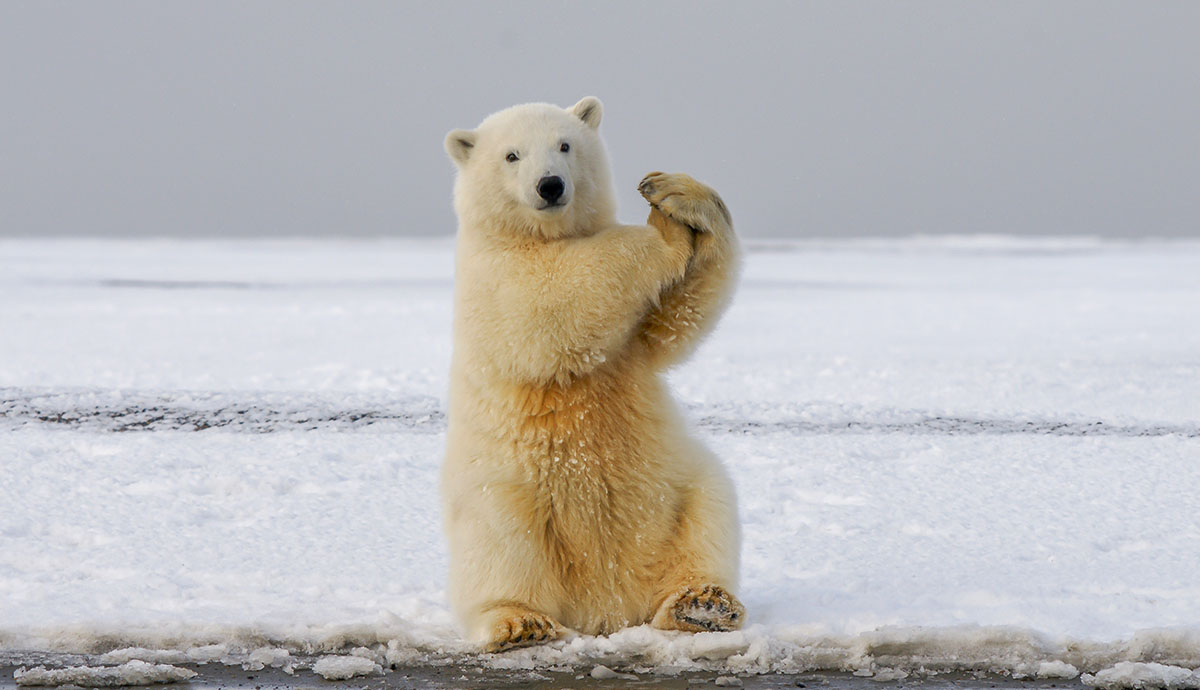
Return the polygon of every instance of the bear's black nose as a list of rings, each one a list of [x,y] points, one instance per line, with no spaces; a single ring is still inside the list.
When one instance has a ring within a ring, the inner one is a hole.
[[[557,176],[547,176],[540,179],[537,185],[537,191],[540,197],[550,203],[555,203],[562,195],[564,191],[564,185],[562,179]]]

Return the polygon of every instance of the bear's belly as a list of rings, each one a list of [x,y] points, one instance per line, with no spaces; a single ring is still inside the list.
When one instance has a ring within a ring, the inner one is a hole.
[[[583,470],[545,476],[527,489],[536,495],[539,508],[530,515],[536,546],[544,562],[532,566],[554,580],[553,587],[558,593],[557,617],[571,628],[598,634],[645,622],[651,617],[657,585],[666,569],[664,562],[675,526],[678,498],[666,489],[650,491],[655,482],[627,483],[611,480],[600,466],[597,471]]]
[[[550,585],[561,605],[548,607],[568,626],[586,632],[608,632],[648,620],[677,518],[679,499],[673,474],[680,464],[672,461],[663,433],[667,423],[653,397],[661,390],[657,382],[617,384],[616,380],[582,379],[569,386],[510,386],[505,400],[492,402],[488,427],[477,429],[510,450],[502,493],[506,497],[504,510],[523,533],[513,537],[531,539],[543,560],[529,565],[554,581]]]

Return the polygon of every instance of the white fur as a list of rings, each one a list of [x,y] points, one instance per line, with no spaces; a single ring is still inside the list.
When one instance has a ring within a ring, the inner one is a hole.
[[[460,227],[467,223],[475,227],[502,219],[530,232],[548,237],[565,235],[570,228],[615,225],[615,197],[605,151],[597,131],[602,113],[600,102],[591,98],[580,101],[570,112],[547,104],[530,104],[511,107],[489,116],[474,131],[454,130],[446,138],[446,149],[461,170],[455,189],[455,207],[460,219]],[[567,184],[562,206],[547,210],[537,193],[537,182],[546,175],[558,175]],[[519,159],[514,163],[507,160],[508,153],[516,153]],[[576,111],[586,112],[589,118],[586,122],[576,115]],[[571,146],[565,154],[559,150],[563,142]]]
[[[454,609],[471,636],[495,649],[554,638],[564,626],[595,634],[649,621],[661,627],[702,630],[684,620],[710,599],[736,613],[741,607],[727,591],[736,581],[739,540],[733,489],[717,459],[687,432],[659,372],[683,357],[710,328],[728,300],[736,267],[736,245],[724,206],[711,190],[685,176],[650,175],[642,190],[656,207],[649,226],[618,226],[611,177],[598,129],[603,109],[589,97],[568,110],[545,104],[520,105],[489,116],[476,130],[452,130],[445,147],[459,169],[454,195],[459,224],[449,429],[443,483]],[[563,206],[547,210],[535,187],[546,174],[564,179]]]

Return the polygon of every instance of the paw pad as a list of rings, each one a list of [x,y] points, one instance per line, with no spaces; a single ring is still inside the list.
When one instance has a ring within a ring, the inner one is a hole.
[[[726,229],[732,223],[728,210],[718,195],[711,189],[687,175],[653,172],[646,175],[638,186],[638,190],[647,201],[665,215],[699,232],[714,232]]]

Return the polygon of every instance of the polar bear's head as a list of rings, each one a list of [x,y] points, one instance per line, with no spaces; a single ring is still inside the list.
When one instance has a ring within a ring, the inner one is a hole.
[[[459,169],[455,192],[455,207],[464,226],[489,228],[495,231],[530,234],[548,238],[586,234],[615,221],[614,198],[606,155],[598,131],[602,113],[601,101],[589,96],[568,109],[542,103],[515,106],[489,116],[475,130],[453,130],[445,139],[445,148]]]

